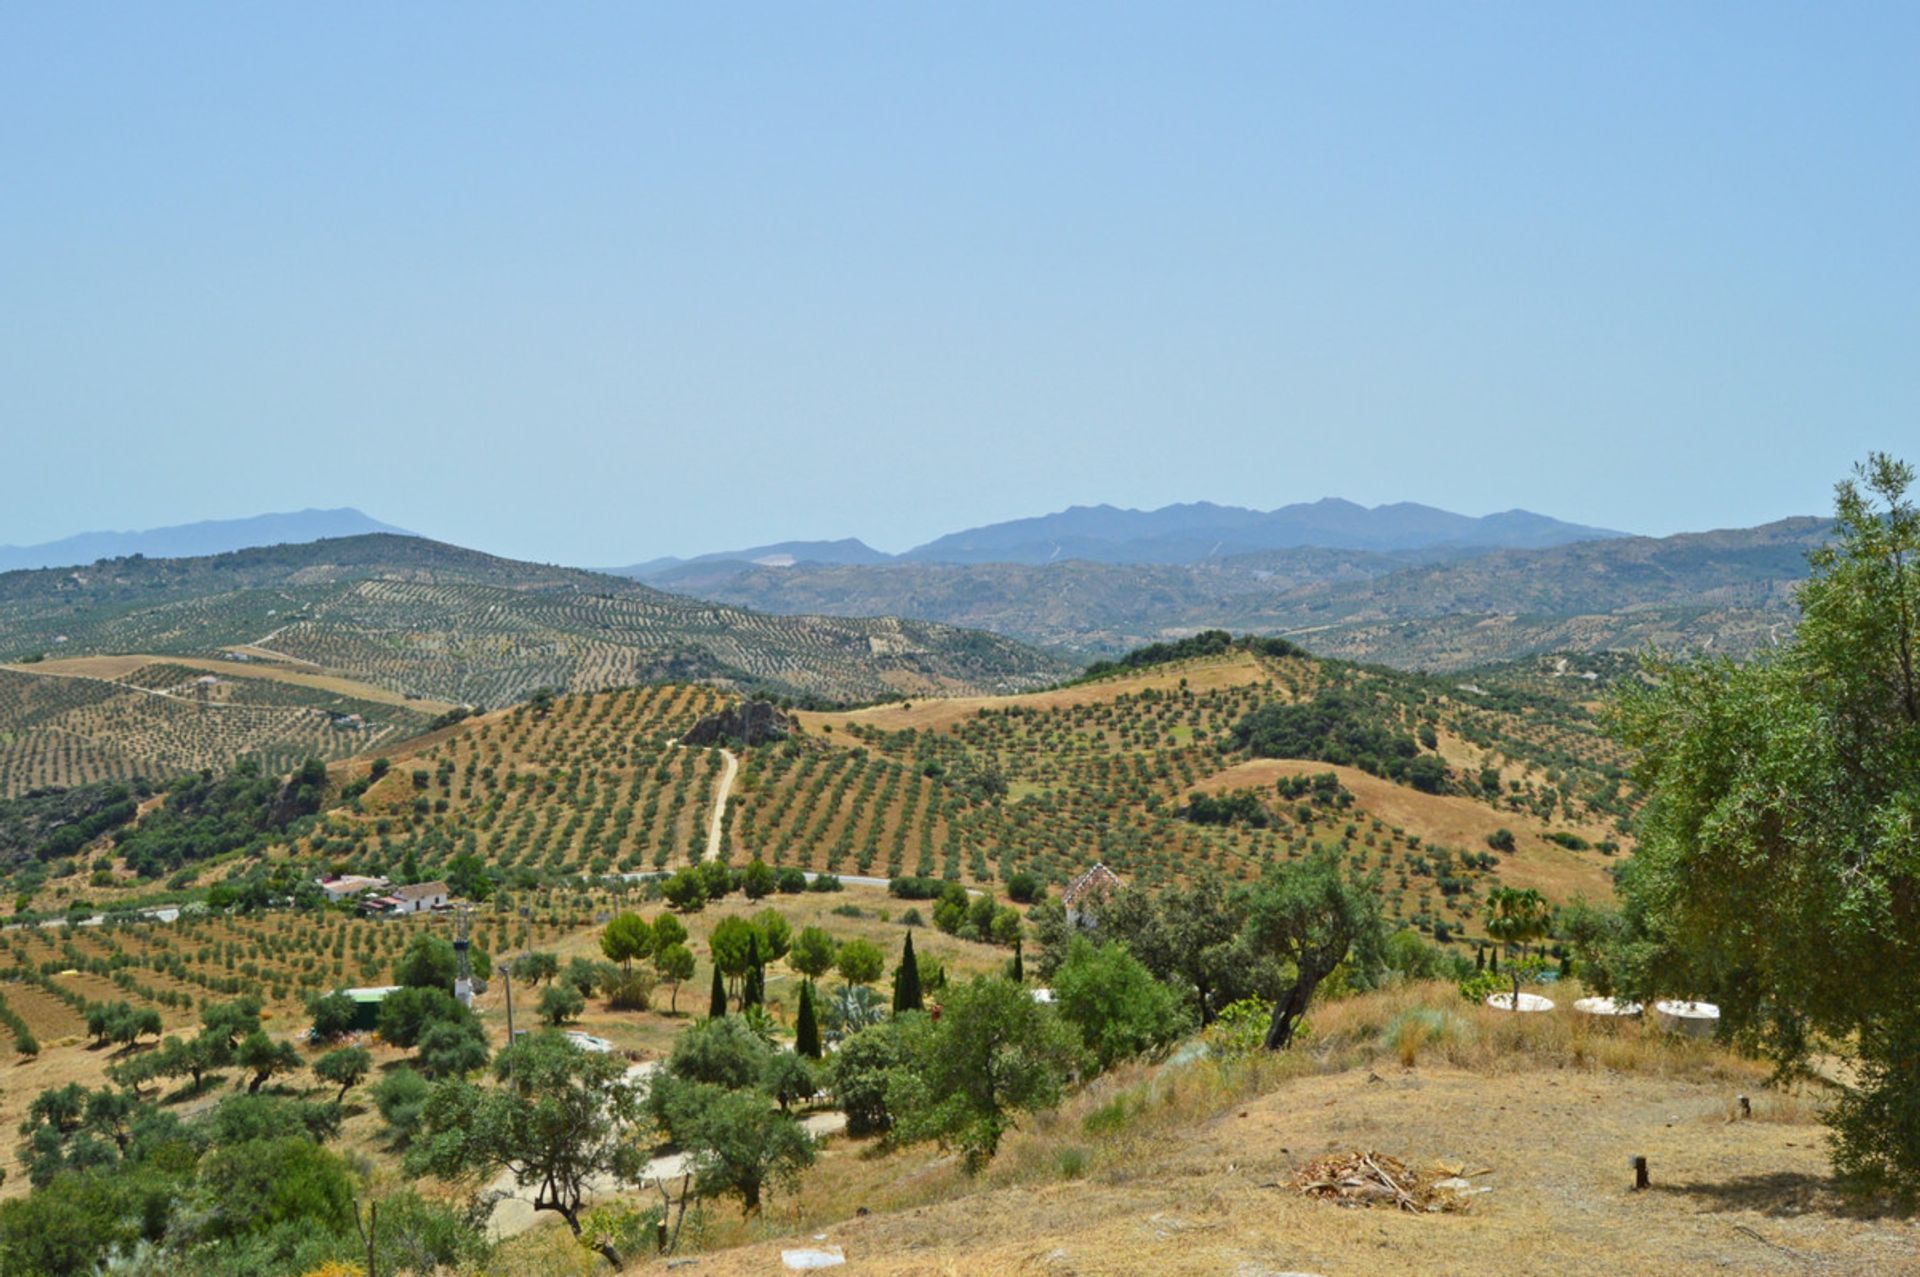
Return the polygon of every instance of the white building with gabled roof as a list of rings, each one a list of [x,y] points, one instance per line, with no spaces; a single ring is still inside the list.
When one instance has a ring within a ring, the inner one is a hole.
[[[436,880],[429,882],[410,884],[396,888],[385,897],[391,902],[390,914],[403,916],[445,907],[449,900],[449,887],[444,881]]]
[[[1067,886],[1061,896],[1069,926],[1089,928],[1097,924],[1093,914],[1106,896],[1123,885],[1120,879],[1102,863],[1096,863]]]

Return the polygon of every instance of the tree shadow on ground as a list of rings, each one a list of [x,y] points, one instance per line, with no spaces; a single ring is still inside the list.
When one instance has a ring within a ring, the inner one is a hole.
[[[1814,1215],[1855,1220],[1904,1219],[1914,1216],[1915,1202],[1902,1203],[1890,1195],[1857,1190],[1837,1176],[1785,1171],[1734,1177],[1723,1181],[1701,1181],[1655,1186],[1655,1191],[1692,1198],[1716,1210],[1744,1210],[1778,1218]]]

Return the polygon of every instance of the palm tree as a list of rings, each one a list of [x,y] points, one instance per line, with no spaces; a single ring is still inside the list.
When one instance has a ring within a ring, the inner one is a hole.
[[[1493,890],[1488,899],[1487,933],[1489,937],[1506,944],[1519,946],[1524,957],[1526,944],[1546,938],[1552,921],[1552,909],[1538,890],[1503,887]],[[1511,1010],[1519,1011],[1521,972],[1520,963],[1509,962],[1513,986]]]

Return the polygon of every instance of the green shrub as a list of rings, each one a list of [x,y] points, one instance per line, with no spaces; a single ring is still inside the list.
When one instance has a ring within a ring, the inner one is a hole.
[[[1483,1004],[1488,997],[1495,993],[1510,992],[1510,980],[1495,971],[1480,971],[1458,982],[1459,992],[1464,1000],[1475,1005]]]

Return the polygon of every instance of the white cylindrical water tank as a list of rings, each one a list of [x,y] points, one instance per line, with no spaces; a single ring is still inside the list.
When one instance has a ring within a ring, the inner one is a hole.
[[[1514,1006],[1514,996],[1511,992],[1491,994],[1486,1000],[1486,1005],[1500,1011],[1543,1012],[1552,1010],[1555,1004],[1552,1000],[1542,996],[1524,992],[1518,995],[1518,1007]]]
[[[1643,1005],[1636,1002],[1621,1002],[1609,997],[1585,997],[1575,1001],[1573,1005],[1576,1010],[1585,1014],[1610,1017],[1636,1017],[1642,1015]]]
[[[1655,1020],[1660,1027],[1668,1031],[1695,1037],[1711,1036],[1720,1020],[1720,1009],[1713,1003],[1678,1000],[1659,1000],[1654,1004]]]

